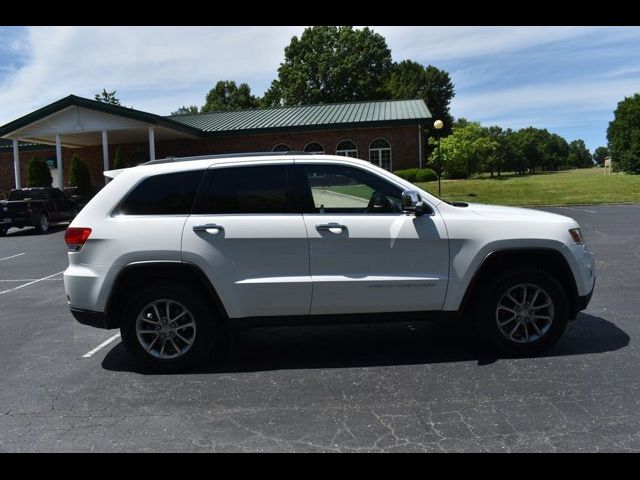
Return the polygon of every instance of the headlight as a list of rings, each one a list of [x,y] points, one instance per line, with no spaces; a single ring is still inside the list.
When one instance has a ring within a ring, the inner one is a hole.
[[[580,228],[574,228],[569,230],[569,232],[574,241],[578,244],[584,245],[583,244],[585,243],[583,234],[582,233]]]

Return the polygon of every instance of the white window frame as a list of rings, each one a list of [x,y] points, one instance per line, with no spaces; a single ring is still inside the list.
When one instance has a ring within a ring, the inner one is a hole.
[[[340,155],[345,156],[351,158],[358,158],[358,149],[357,144],[353,141],[349,139],[342,139],[336,146],[336,155]],[[355,148],[356,149],[338,149],[338,148],[341,144],[346,142],[350,142]],[[354,155],[350,155],[350,153],[353,153]]]
[[[369,145],[369,162],[382,168],[381,162],[382,158],[382,152],[389,151],[389,170],[387,171],[393,172],[393,163],[392,150],[391,143],[385,138],[380,137],[371,141]],[[387,143],[388,147],[371,147],[377,140],[382,140]],[[372,153],[376,153],[378,158],[377,157],[377,162],[372,161]]]

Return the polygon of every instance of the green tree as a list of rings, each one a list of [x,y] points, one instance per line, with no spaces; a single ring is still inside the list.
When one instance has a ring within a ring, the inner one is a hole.
[[[123,158],[122,153],[120,148],[119,146],[116,150],[114,158],[113,168],[116,169],[120,169],[127,168],[127,165]]]
[[[173,115],[178,115],[195,114],[199,113],[199,109],[198,107],[194,105],[187,106],[183,106],[179,108],[175,111],[170,114]]]
[[[226,80],[217,82],[207,95],[205,104],[200,111],[205,112],[233,110],[256,108],[258,105],[258,101],[255,96],[251,95],[250,85],[243,83],[237,86],[235,81],[230,81]]]
[[[72,187],[77,187],[77,194],[84,197],[91,195],[93,189],[89,170],[86,164],[76,155],[74,155],[70,162],[69,171],[69,185]]]
[[[556,134],[552,134],[543,129],[542,148],[543,158],[542,169],[554,171],[564,167],[565,169],[568,162],[569,145],[564,138]]]
[[[569,147],[569,153],[567,161],[568,165],[572,168],[587,168],[593,166],[593,162],[592,157],[583,140],[580,139],[570,142]]]
[[[28,162],[27,175],[27,187],[51,187],[53,182],[50,170],[46,162],[39,159],[36,155]]]
[[[109,104],[113,105],[122,106],[119,100],[116,96],[116,91],[111,92],[107,92],[104,88],[103,91],[95,95],[95,100],[100,102]]]
[[[609,150],[606,146],[601,146],[596,148],[593,155],[593,159],[597,165],[602,167],[604,165],[604,161],[607,156],[609,156]]]
[[[479,122],[472,122],[460,128],[454,126],[452,134],[442,139],[440,145],[444,177],[449,178],[467,178],[480,170],[488,158],[495,156],[499,146],[498,141],[489,133],[488,129],[482,127]],[[430,155],[430,163],[437,171],[438,163],[438,152],[435,148]],[[430,142],[435,143],[431,138]]]
[[[393,64],[385,87],[391,99],[411,99],[420,98],[424,100],[432,114],[434,120],[438,119],[442,120],[444,125],[440,135],[445,136],[451,133],[453,126],[453,118],[449,110],[449,105],[455,94],[454,86],[448,73],[431,65],[423,67],[420,63],[408,60]],[[429,132],[433,134],[430,127]]]
[[[640,93],[636,93],[631,97],[627,97],[618,104],[614,114],[614,120],[609,123],[607,133],[608,145],[612,160],[612,164],[616,170],[623,171],[636,174],[640,173]]]
[[[265,95],[270,104],[297,105],[353,101],[362,101],[386,98],[385,83],[392,64],[391,52],[382,36],[367,28],[358,30],[350,26],[314,26],[305,29],[300,38],[294,36],[285,50],[285,58],[278,70],[278,78]]]

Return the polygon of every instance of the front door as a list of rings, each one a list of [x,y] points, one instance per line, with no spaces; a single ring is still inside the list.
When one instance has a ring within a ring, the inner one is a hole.
[[[289,177],[292,161],[285,163],[254,166],[240,166],[236,164],[216,165],[209,170],[193,212],[188,219],[183,230],[183,260],[202,266],[232,318],[245,317],[294,315],[308,315],[311,301],[311,280],[309,274],[309,252],[307,235],[302,214],[292,201],[289,186]]]
[[[319,164],[296,160],[298,181],[307,183],[301,189],[307,196],[304,217],[310,244],[310,270],[313,283],[311,314],[336,314],[378,312],[424,311],[441,309],[445,298],[449,265],[449,246],[444,224],[438,213],[416,217],[402,212],[401,201],[402,188],[365,169],[351,166]]]

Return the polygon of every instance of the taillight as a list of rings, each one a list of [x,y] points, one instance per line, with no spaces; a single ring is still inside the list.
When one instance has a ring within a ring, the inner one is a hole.
[[[86,228],[68,227],[65,232],[65,241],[69,249],[69,250],[76,251],[80,250],[92,232],[92,228]]]

